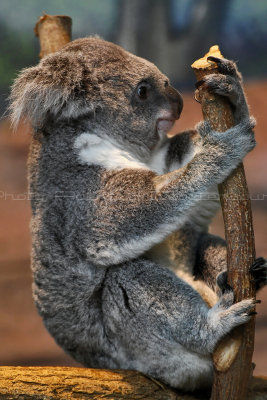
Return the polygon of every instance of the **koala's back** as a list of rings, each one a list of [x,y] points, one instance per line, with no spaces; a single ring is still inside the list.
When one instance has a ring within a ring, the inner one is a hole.
[[[31,194],[33,206],[33,212],[31,226],[33,246],[32,251],[32,268],[34,280],[33,289],[35,302],[47,328],[58,343],[72,356],[78,361],[89,366],[102,367],[119,367],[110,361],[107,364],[108,356],[104,354],[107,343],[103,330],[103,321],[101,317],[101,305],[102,287],[106,272],[106,267],[99,268],[88,261],[86,253],[86,245],[90,240],[90,218],[93,214],[94,202],[100,185],[101,177],[100,168],[94,167],[75,166],[75,174],[73,170],[73,161],[52,155],[48,146],[42,146],[37,157],[31,157],[29,168],[29,187]],[[64,155],[64,138],[60,149]]]

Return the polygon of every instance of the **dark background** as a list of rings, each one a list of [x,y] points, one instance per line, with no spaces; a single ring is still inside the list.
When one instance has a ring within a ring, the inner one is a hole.
[[[202,118],[199,105],[195,102],[193,93],[194,77],[190,66],[193,61],[203,55],[214,44],[219,44],[224,56],[235,60],[244,76],[246,91],[252,114],[257,118],[256,135],[258,146],[244,161],[252,200],[257,254],[267,257],[267,161],[266,156],[267,96],[267,2],[263,0],[226,0],[222,1],[206,0],[92,0],[88,1],[80,0],[1,0],[0,6],[0,110],[3,116],[0,122],[0,365],[75,365],[73,361],[63,353],[46,331],[36,311],[31,297],[30,246],[29,224],[30,216],[30,206],[27,197],[26,163],[31,129],[22,123],[16,133],[12,132],[5,114],[10,84],[20,69],[37,63],[39,50],[38,39],[34,37],[33,28],[38,17],[43,11],[49,14],[66,14],[73,18],[73,38],[96,34],[121,45],[126,49],[153,62],[170,77],[174,85],[182,92],[185,102],[184,110],[172,133],[176,133],[192,126]],[[267,288],[257,296],[263,301],[258,307],[255,353],[256,374],[267,374]],[[223,235],[223,222],[219,213],[211,228],[212,232]]]

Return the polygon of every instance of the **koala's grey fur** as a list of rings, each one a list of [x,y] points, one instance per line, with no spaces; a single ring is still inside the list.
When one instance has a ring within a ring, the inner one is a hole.
[[[32,202],[32,234],[33,238],[32,267],[34,279],[34,299],[47,328],[61,347],[78,361],[90,367],[136,369],[177,387],[189,390],[210,385],[212,380],[212,366],[211,355],[218,341],[234,327],[248,321],[250,312],[255,304],[251,299],[233,305],[233,293],[227,289],[217,300],[216,289],[216,275],[226,268],[225,241],[208,234],[208,225],[218,206],[218,200],[212,196],[215,186],[224,180],[255,145],[252,129],[255,122],[250,118],[239,75],[233,63],[224,59],[220,65],[222,73],[217,76],[209,76],[206,83],[213,91],[229,97],[235,109],[236,126],[223,133],[214,132],[207,123],[200,123],[194,131],[188,131],[167,140],[166,134],[182,109],[182,97],[170,86],[167,78],[152,64],[127,52],[115,45],[98,38],[84,38],[70,43],[60,51],[45,58],[36,66],[23,71],[13,86],[11,110],[14,124],[24,115],[31,120],[34,131],[29,163],[29,186]]]

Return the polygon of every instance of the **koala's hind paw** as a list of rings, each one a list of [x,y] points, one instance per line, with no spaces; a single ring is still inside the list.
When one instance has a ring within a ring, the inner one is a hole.
[[[267,285],[267,260],[262,257],[258,257],[253,263],[250,268],[250,272],[252,275],[256,286],[256,290],[258,290],[264,286]]]
[[[233,304],[234,299],[234,295],[232,291],[226,291],[221,297],[219,301],[213,308],[209,310],[209,322],[213,329],[217,329],[220,337],[224,336],[228,333],[234,328],[249,321],[252,315],[256,314],[255,310],[255,306],[257,301],[253,299],[244,300],[237,303]]]
[[[248,322],[251,317],[251,316],[256,314],[255,310],[256,300],[252,299],[247,299],[249,300],[244,300],[234,304],[226,311],[225,312],[225,316],[227,320],[230,330],[235,327],[244,323]]]
[[[260,290],[263,286],[267,285],[267,260],[262,257],[258,257],[253,263],[250,268],[250,273],[251,273],[256,286],[256,290]],[[223,271],[217,275],[216,282],[222,294],[226,292],[231,290],[231,288],[227,281],[228,280],[227,271],[228,270]]]

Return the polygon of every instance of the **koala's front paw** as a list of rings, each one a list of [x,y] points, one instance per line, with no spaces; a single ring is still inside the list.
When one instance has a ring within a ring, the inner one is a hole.
[[[255,119],[252,117],[245,120],[239,124],[231,128],[224,132],[213,131],[210,125],[207,121],[202,122],[197,125],[196,128],[202,138],[204,146],[214,146],[219,147],[214,155],[219,159],[220,153],[223,157],[223,161],[221,166],[223,169],[223,164],[235,167],[243,159],[246,154],[254,148],[256,144],[253,129],[255,125]],[[210,154],[212,151],[210,149]]]
[[[259,258],[257,258],[251,266],[250,268],[250,272],[252,275],[256,286],[256,290],[258,290],[264,286],[267,285],[267,261],[265,258],[261,257]]]
[[[243,120],[249,118],[249,113],[246,99],[244,93],[242,85],[242,78],[234,62],[226,59],[222,59],[214,57],[208,57],[209,60],[216,62],[219,73],[215,74],[206,75],[202,80],[196,83],[197,88],[201,85],[205,84],[205,85],[210,92],[226,97],[229,100],[233,107],[234,117],[237,124]]]

